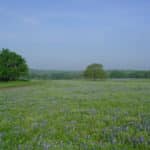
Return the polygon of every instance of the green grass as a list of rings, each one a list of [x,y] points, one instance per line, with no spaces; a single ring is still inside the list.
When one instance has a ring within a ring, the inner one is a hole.
[[[40,82],[41,81],[11,81],[7,82],[0,82],[0,90],[3,89],[8,88],[21,87],[32,85],[34,85]]]
[[[55,150],[101,150],[148,150],[150,147],[150,80],[110,80],[106,81],[43,81],[31,86],[23,86],[23,87],[0,89],[0,150],[46,150],[50,149]],[[7,86],[0,83],[1,88]]]

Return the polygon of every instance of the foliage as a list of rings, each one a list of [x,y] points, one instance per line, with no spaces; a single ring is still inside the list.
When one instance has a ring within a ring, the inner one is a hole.
[[[140,71],[128,70],[110,70],[112,71],[108,71],[108,74],[110,78],[128,78],[143,79],[141,78],[145,79],[143,78],[147,79],[150,78],[150,71],[148,70],[142,71],[138,70]]]
[[[45,80],[52,79],[56,80],[65,79],[81,79],[82,77],[82,72],[80,71],[63,71],[47,70],[38,70],[32,69],[31,68],[30,73],[29,75],[31,79],[41,79]]]
[[[84,77],[90,79],[96,80],[97,79],[105,79],[106,77],[106,73],[103,69],[103,65],[101,64],[92,64],[88,66],[87,66],[86,70],[84,72]]]
[[[32,86],[0,90],[0,150],[45,150],[51,149],[54,150],[107,150],[148,150],[150,142],[150,89],[150,80],[108,80],[100,82],[88,81],[64,81],[40,81],[40,83]]]
[[[28,67],[24,58],[21,58],[23,57],[19,55],[14,52],[12,52],[8,49],[2,49],[0,52],[0,80],[3,81],[10,81],[20,79],[18,78],[23,77],[27,75],[28,73]]]
[[[47,70],[39,70],[31,69],[30,72],[29,77],[32,79],[39,79],[44,80],[42,79],[46,80],[51,79],[57,80],[68,79],[82,79],[83,77],[83,72],[81,71],[63,71]],[[139,71],[129,70],[109,70],[105,71],[107,75],[108,78],[112,78],[119,79],[119,78],[124,79],[130,78],[139,79],[149,79],[150,77],[150,71],[147,70],[143,71],[137,70]]]

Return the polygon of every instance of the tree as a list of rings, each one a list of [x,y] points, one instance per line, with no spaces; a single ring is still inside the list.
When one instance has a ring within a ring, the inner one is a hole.
[[[90,79],[94,80],[99,79],[105,79],[107,77],[106,73],[103,68],[103,65],[101,64],[90,64],[92,65],[87,66],[86,70],[84,72],[84,77]]]
[[[20,79],[18,78],[23,77],[27,75],[28,75],[28,67],[24,58],[21,57],[23,56],[16,54],[17,53],[11,51],[8,49],[4,49],[0,50],[0,80],[3,81],[10,81]]]

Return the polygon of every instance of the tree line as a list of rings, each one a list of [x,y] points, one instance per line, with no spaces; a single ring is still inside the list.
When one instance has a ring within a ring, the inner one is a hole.
[[[150,77],[150,70],[113,70],[109,71],[106,71],[109,73],[107,73],[109,78],[132,78],[135,79],[133,78],[138,79],[149,79]]]
[[[20,55],[7,49],[3,49],[1,50],[0,51],[0,81],[10,81],[24,79],[22,80],[35,79],[52,79],[56,80],[63,79],[83,79],[83,78],[92,80],[96,80],[110,78],[114,78],[118,79],[118,78],[122,79],[127,78],[143,79],[146,78],[146,79],[150,78],[150,70],[148,71],[128,70],[104,70],[103,65],[101,64],[91,64],[86,67],[84,71],[48,71],[29,69],[25,59]]]
[[[82,77],[82,71],[61,71],[49,70],[51,71],[47,70],[44,70],[30,69],[29,74],[29,78],[32,79],[43,79],[45,80],[50,79],[54,80],[67,79],[81,79]]]
[[[30,79],[42,79],[46,80],[47,79],[57,80],[66,79],[84,79],[84,75],[83,73],[85,72],[81,71],[49,71],[35,70],[31,69],[29,75]],[[107,74],[107,78],[114,79],[150,79],[150,71],[130,70],[131,71],[123,70],[108,70],[104,72]]]

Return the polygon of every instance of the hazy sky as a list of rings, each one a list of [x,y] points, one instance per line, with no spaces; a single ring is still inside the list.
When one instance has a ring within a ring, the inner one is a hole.
[[[31,68],[43,69],[68,70],[80,70],[85,68],[89,63],[102,63],[106,69],[150,69],[150,0],[22,0],[0,0],[0,47],[8,48],[22,54],[26,59]]]

